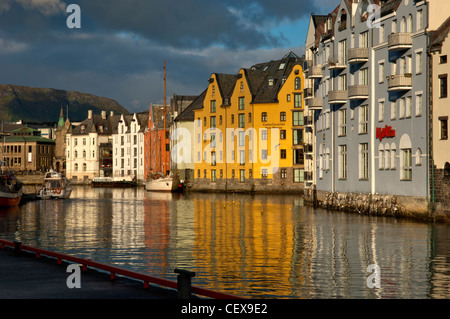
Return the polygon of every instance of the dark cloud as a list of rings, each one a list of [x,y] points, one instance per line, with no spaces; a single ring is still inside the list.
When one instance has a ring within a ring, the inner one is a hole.
[[[317,3],[304,0],[284,0],[274,1],[262,0],[248,1],[226,0],[108,0],[72,0],[65,3],[61,0],[0,0],[0,83],[6,83],[81,91],[115,99],[131,111],[147,109],[149,103],[162,103],[162,61],[167,60],[168,94],[200,94],[207,84],[207,80],[212,72],[232,73],[256,63],[279,58],[291,50],[301,55],[306,30],[298,30],[300,43],[291,43],[289,37],[280,30],[280,25],[287,22],[291,23],[302,19],[307,20],[311,12],[321,13],[332,8],[328,4],[338,5],[336,0],[320,0],[327,5],[323,8],[316,8]],[[66,24],[67,14],[64,9],[70,3],[77,3],[81,8],[81,29],[67,29]]]

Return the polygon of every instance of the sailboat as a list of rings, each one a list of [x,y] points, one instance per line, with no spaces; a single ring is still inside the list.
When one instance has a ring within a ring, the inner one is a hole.
[[[160,156],[162,157],[163,167],[163,173],[158,174],[153,177],[150,177],[144,184],[146,191],[155,191],[172,192],[176,191],[181,188],[180,181],[178,176],[172,175],[166,176],[166,159],[165,152],[161,152]],[[163,108],[164,116],[163,114],[164,124],[164,132],[166,132],[166,64],[164,61],[164,97]]]

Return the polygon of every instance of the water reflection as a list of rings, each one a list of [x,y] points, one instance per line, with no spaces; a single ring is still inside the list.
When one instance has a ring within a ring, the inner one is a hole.
[[[194,284],[212,289],[257,298],[447,298],[450,288],[450,249],[449,226],[426,224],[320,210],[305,206],[298,196],[284,195],[190,194],[184,195],[145,192],[142,188],[132,189],[116,189],[75,187],[70,200],[63,201],[55,200],[29,202],[18,209],[0,210],[0,237],[11,240],[20,240],[24,243],[75,255],[175,280],[174,268],[185,268],[197,272]],[[371,264],[378,264],[381,270],[381,289],[367,288],[367,267]]]

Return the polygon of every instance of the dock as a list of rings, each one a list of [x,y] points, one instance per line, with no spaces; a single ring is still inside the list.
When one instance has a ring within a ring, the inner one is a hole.
[[[239,299],[240,297],[213,291],[198,287],[190,286],[191,280],[195,273],[184,270],[175,270],[178,275],[177,281],[173,281],[135,272],[125,269],[73,256],[63,254],[25,245],[19,242],[13,242],[0,239],[0,299],[192,299],[203,297],[217,299]],[[71,277],[77,273],[69,268],[79,268],[79,287],[74,286]]]

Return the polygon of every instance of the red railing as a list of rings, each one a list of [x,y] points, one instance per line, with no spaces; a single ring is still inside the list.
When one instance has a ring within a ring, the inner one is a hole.
[[[40,255],[56,258],[58,264],[61,264],[63,260],[83,265],[81,270],[85,270],[89,267],[102,270],[110,273],[111,281],[115,278],[116,274],[143,281],[145,289],[149,287],[149,283],[151,283],[170,288],[177,289],[178,285],[176,281],[169,280],[144,274],[117,267],[78,257],[55,252],[6,240],[0,239],[0,248],[4,250],[7,245],[21,251],[28,251],[36,254],[36,258],[40,258]],[[191,288],[191,292],[195,294],[215,299],[244,299],[241,297],[211,290],[199,287],[193,286]]]

